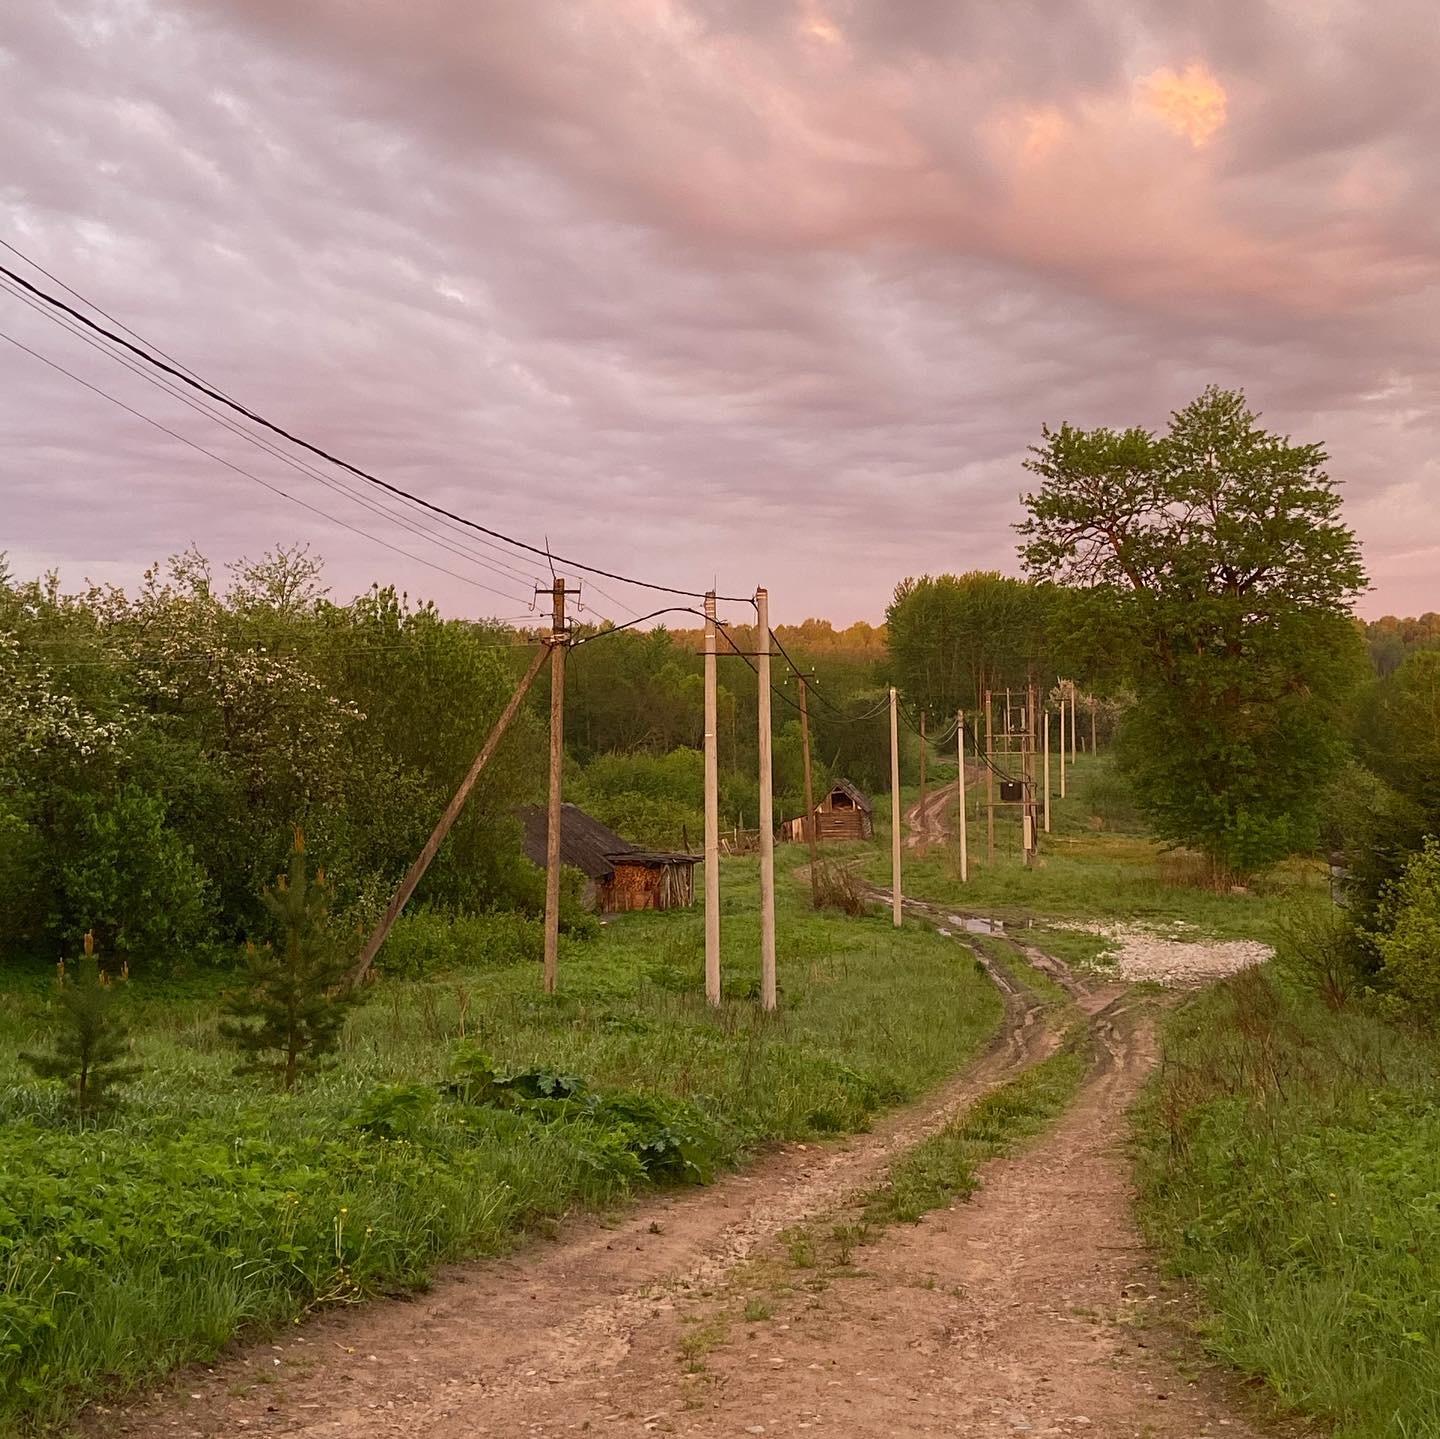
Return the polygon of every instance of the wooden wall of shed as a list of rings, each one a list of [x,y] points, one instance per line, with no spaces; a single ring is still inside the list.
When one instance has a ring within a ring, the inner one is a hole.
[[[817,841],[870,839],[874,833],[871,817],[860,808],[840,810],[816,809]],[[784,838],[798,842],[809,842],[809,828],[804,817],[785,822]]]
[[[687,907],[693,902],[693,865],[687,864],[643,865],[622,862],[616,862],[614,878],[598,887],[598,901],[601,912],[614,913]]]

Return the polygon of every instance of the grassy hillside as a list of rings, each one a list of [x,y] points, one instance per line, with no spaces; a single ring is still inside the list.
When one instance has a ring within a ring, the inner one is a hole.
[[[1354,1007],[1338,1011],[1262,971],[1206,992],[1173,1017],[1165,1033],[1164,1065],[1139,1120],[1143,1213],[1151,1236],[1177,1272],[1195,1281],[1205,1304],[1204,1336],[1217,1354],[1268,1383],[1286,1405],[1334,1422],[1337,1439],[1376,1439],[1440,1434],[1440,1092],[1434,1043]]]
[[[998,996],[959,948],[921,929],[811,914],[782,876],[779,949],[780,1015],[767,1019],[749,997],[758,982],[757,884],[753,861],[726,864],[725,1006],[713,1012],[703,1002],[700,914],[633,916],[606,925],[599,939],[564,948],[559,999],[545,1000],[532,963],[485,963],[483,955],[451,970],[382,981],[349,1022],[339,1063],[289,1096],[234,1074],[235,1055],[216,1034],[220,979],[199,978],[150,992],[135,980],[125,994],[145,1072],[115,1116],[82,1126],[69,1116],[59,1087],[24,1079],[15,1054],[42,1042],[50,993],[42,981],[13,979],[0,1007],[0,1421],[60,1417],[87,1395],[152,1379],[181,1362],[214,1354],[237,1330],[282,1324],[314,1307],[415,1284],[442,1258],[494,1252],[575,1205],[607,1205],[648,1184],[698,1178],[765,1142],[864,1127],[875,1110],[906,1098],[964,1064],[997,1025]],[[496,1105],[476,1090],[446,1091],[460,1055],[482,1052],[504,1073],[529,1070],[537,1098]]]

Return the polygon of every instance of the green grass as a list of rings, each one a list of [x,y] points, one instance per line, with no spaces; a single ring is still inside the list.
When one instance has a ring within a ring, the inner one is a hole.
[[[1064,988],[1048,975],[1030,963],[1015,944],[1003,938],[984,936],[967,936],[967,942],[985,952],[1012,977],[1027,988],[1048,1008],[1060,1008],[1070,1003],[1070,996]],[[1049,953],[1055,953],[1043,939],[1036,935],[1035,940],[1038,947]],[[1028,931],[1025,938],[1029,940],[1033,937]]]
[[[982,1097],[950,1124],[907,1152],[893,1165],[884,1183],[866,1196],[861,1215],[862,1224],[871,1227],[918,1220],[925,1213],[971,1195],[978,1185],[977,1167],[986,1160],[1010,1153],[1024,1140],[1041,1132],[1070,1104],[1088,1069],[1081,1038],[1076,1035],[1054,1054]]]
[[[1440,1096],[1433,1045],[1354,1008],[1335,1013],[1271,977],[1257,974],[1204,993],[1169,1021],[1164,1065],[1139,1115],[1138,1134],[1143,1217],[1150,1235],[1176,1272],[1194,1281],[1205,1304],[1204,1335],[1213,1352],[1267,1383],[1286,1407],[1332,1422],[1336,1439],[1411,1439],[1440,1434]]]
[[[1271,940],[1281,919],[1297,899],[1325,893],[1328,881],[1323,864],[1302,860],[1287,861],[1242,893],[1218,892],[1193,882],[1195,862],[1183,854],[1167,855],[1157,842],[1141,834],[1095,830],[1084,799],[1087,777],[1106,771],[1108,759],[1083,755],[1075,765],[1075,784],[1064,801],[1054,801],[1051,834],[1042,836],[1039,865],[1028,870],[1019,859],[1019,827],[1012,819],[998,823],[995,863],[986,861],[983,788],[971,790],[969,881],[958,881],[958,853],[954,842],[923,855],[906,850],[903,860],[904,891],[1014,924],[1065,920],[1123,922],[1161,927],[1177,924],[1194,925],[1198,938]],[[877,847],[863,867],[871,882],[890,885],[888,795],[875,798]],[[1080,935],[1077,953],[1055,952],[1063,958],[1091,958],[1103,948],[1103,940]],[[1056,944],[1066,945],[1062,930]]]
[[[577,1205],[612,1205],[648,1182],[643,1141],[661,1132],[705,1166],[734,1164],[764,1142],[863,1128],[877,1108],[907,1099],[963,1065],[995,1029],[1000,999],[961,948],[919,927],[814,915],[782,865],[779,934],[780,1014],[766,1017],[750,997],[758,982],[758,897],[753,861],[725,865],[725,1004],[713,1011],[703,1001],[700,914],[634,915],[606,925],[599,940],[562,947],[560,997],[546,1000],[534,965],[517,963],[381,981],[348,1025],[337,1064],[290,1096],[233,1075],[235,1056],[216,1035],[219,978],[150,984],[137,975],[125,992],[145,1073],[114,1118],[80,1128],[68,1115],[59,1087],[30,1082],[14,1056],[42,1042],[48,977],[0,975],[0,1429],[63,1418],[85,1397],[141,1385],[188,1361],[212,1357],[233,1335],[285,1324],[313,1308],[416,1285],[442,1259],[496,1252]],[[579,1076],[631,1118],[617,1124],[575,1104],[513,1109],[461,1102],[440,1092],[458,1043],[487,1050],[505,1068],[541,1066]],[[421,1102],[393,1140],[357,1127],[356,1118],[384,1086],[409,1086]]]

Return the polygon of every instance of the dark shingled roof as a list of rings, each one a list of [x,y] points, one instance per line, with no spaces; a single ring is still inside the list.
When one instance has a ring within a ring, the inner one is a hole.
[[[593,880],[607,880],[614,875],[616,859],[635,864],[658,865],[673,862],[697,863],[699,858],[682,854],[646,851],[627,841],[572,803],[562,805],[560,852],[562,865],[577,868]],[[548,834],[547,812],[544,806],[522,806],[517,812],[523,827],[522,850],[531,861],[541,867],[545,866]]]
[[[830,793],[840,791],[846,794],[864,813],[872,813],[872,801],[847,779],[842,778],[835,781],[831,788]]]

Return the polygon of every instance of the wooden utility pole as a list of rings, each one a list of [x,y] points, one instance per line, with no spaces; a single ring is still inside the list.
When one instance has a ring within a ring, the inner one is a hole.
[[[1047,834],[1051,832],[1051,766],[1050,725],[1048,708],[1042,707],[1043,739],[1043,780],[1044,798],[1043,802],[1044,816],[1043,820],[1044,830]]]
[[[898,697],[896,688],[892,686],[889,691],[890,711],[890,734],[892,837],[892,914],[894,927],[901,927],[903,920],[901,857],[902,841],[898,717]]]
[[[1022,745],[1022,847],[1024,862],[1027,867],[1033,866],[1038,855],[1037,813],[1035,796],[1036,780],[1035,687],[1031,684],[1026,688],[1024,718],[1025,727]]]
[[[957,716],[957,741],[959,797],[958,829],[959,837],[959,877],[962,883],[968,881],[967,787],[965,763],[965,751],[964,712],[960,711]]]
[[[995,855],[995,810],[994,765],[993,696],[988,688],[984,694],[986,713],[986,793],[987,815],[987,863],[993,867]]]
[[[1067,685],[1070,699],[1071,725],[1071,760],[1073,765],[1077,753],[1078,716],[1076,706],[1076,694],[1074,682],[1070,681]]]
[[[552,603],[550,727],[544,937],[543,985],[545,994],[555,994],[558,974],[558,947],[561,859],[564,690],[565,656],[567,647],[565,605],[566,593],[564,579],[556,576],[552,588]]]
[[[532,686],[547,656],[547,648],[540,647],[419,855],[405,875],[386,910],[368,939],[354,968],[347,977],[347,985],[354,986],[365,978],[387,936],[459,815],[479,776],[490,761]]]
[[[1059,791],[1061,800],[1066,797],[1066,755],[1065,694],[1062,687],[1059,705],[1058,727],[1059,751]]]
[[[927,823],[925,810],[927,781],[927,765],[926,712],[922,707],[919,717],[919,737],[920,741],[919,764],[919,793],[917,811],[920,823],[916,850],[923,855],[926,850]]]
[[[798,680],[803,747],[803,763],[806,815],[805,822],[810,854],[810,876],[812,900],[812,907],[818,907],[817,873],[818,855],[817,821],[813,790],[812,763],[808,705],[808,686],[804,677],[799,675]]]
[[[716,594],[712,591],[705,596],[704,667],[704,869],[705,897],[705,984],[707,1001],[713,1006],[721,1003],[719,851],[718,780]]]
[[[1097,730],[1096,713],[1097,707],[1093,694],[1089,697],[1090,711],[1090,751],[1092,755],[1098,752],[1097,741]]]
[[[760,885],[761,893],[761,1004],[765,1011],[774,1011],[777,1003],[775,915],[773,793],[771,695],[771,635],[768,620],[768,591],[757,587],[755,598],[760,645],[758,655]]]

